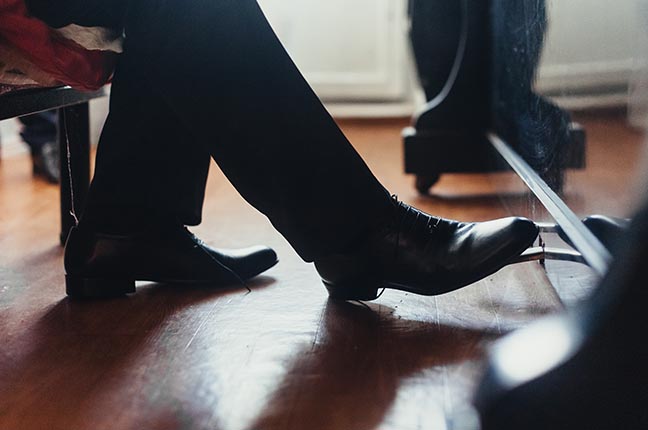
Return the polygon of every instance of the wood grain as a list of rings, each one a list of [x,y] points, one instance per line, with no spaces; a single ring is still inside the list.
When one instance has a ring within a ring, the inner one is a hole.
[[[205,241],[225,247],[264,243],[277,248],[282,262],[251,284],[251,292],[239,287],[224,289],[194,288],[141,284],[136,295],[116,300],[81,302],[69,301],[64,295],[61,249],[57,245],[57,188],[31,180],[28,158],[11,158],[0,163],[0,429],[140,429],[159,430],[192,429],[311,429],[316,430],[395,429],[444,429],[446,416],[466,404],[481,368],[485,346],[498,337],[562,306],[539,265],[531,263],[509,268],[458,292],[430,299],[390,290],[371,305],[329,302],[313,266],[303,263],[263,217],[253,210],[238,195],[215,167],[210,178],[203,226],[194,229]],[[406,121],[347,121],[341,125],[385,185],[404,200],[439,215],[467,220],[481,220],[506,215],[517,206],[497,196],[503,188],[523,210],[527,202],[522,187],[505,175],[449,175],[441,180],[432,197],[418,197],[409,178],[402,173],[400,130]]]

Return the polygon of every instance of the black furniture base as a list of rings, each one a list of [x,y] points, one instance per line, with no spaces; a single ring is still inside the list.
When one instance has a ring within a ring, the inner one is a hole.
[[[429,131],[419,132],[413,127],[408,127],[403,132],[403,136],[405,148],[405,165],[406,173],[417,174],[416,187],[421,194],[426,194],[429,190],[439,179],[442,173],[464,173],[485,171],[487,166],[497,166],[499,157],[489,144],[483,133],[468,134],[437,131]],[[487,170],[496,170],[494,167]],[[501,170],[507,170],[503,166]]]
[[[426,194],[443,173],[473,173],[510,170],[489,146],[486,135],[494,129],[513,146],[534,144],[521,136],[531,135],[542,141],[542,131],[548,128],[542,121],[554,120],[553,127],[564,132],[558,142],[561,148],[560,163],[548,170],[557,170],[568,168],[583,168],[585,164],[585,132],[578,124],[569,124],[569,115],[551,102],[534,93],[532,84],[534,64],[517,65],[528,74],[518,78],[512,85],[520,92],[511,100],[501,100],[501,83],[496,77],[502,59],[494,45],[496,29],[492,14],[497,5],[496,0],[409,0],[410,37],[421,85],[426,95],[427,105],[413,117],[412,126],[404,130],[405,171],[417,177],[416,185],[419,192]],[[542,177],[551,177],[556,190],[562,187],[561,176],[549,171]],[[536,105],[535,110],[528,108],[528,104]],[[535,167],[534,160],[528,160]],[[539,170],[548,166],[540,165]],[[527,152],[532,156],[533,150]]]
[[[414,127],[407,127],[403,131],[405,162],[405,173],[416,174],[416,188],[422,194],[427,194],[440,178],[442,173],[480,173],[504,171],[511,171],[510,167],[492,147],[485,132],[471,132],[432,130],[418,130]],[[579,125],[574,122],[571,126],[571,144],[564,148],[565,153],[561,158],[566,162],[564,168],[577,169],[582,169],[586,167],[586,137],[585,130]]]
[[[75,224],[75,215],[80,216],[88,191],[90,179],[90,169],[89,100],[105,96],[105,92],[101,90],[93,92],[81,92],[68,87],[59,87],[55,88],[38,88],[13,91],[0,96],[0,120],[13,118],[53,109],[60,109],[59,122],[59,140],[61,156],[61,224],[60,243],[64,244],[70,230]]]

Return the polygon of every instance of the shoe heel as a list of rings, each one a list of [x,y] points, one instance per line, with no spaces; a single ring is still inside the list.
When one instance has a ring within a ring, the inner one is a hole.
[[[66,294],[71,297],[78,298],[101,298],[122,296],[127,294],[136,293],[135,280],[127,279],[99,279],[85,278],[78,276],[66,275]]]
[[[365,279],[357,282],[348,281],[343,283],[330,283],[326,281],[323,281],[331,299],[349,301],[370,301],[378,298],[379,287],[377,282],[369,282]]]

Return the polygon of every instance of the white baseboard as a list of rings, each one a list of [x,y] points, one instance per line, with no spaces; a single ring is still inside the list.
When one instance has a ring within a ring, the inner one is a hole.
[[[338,118],[386,118],[409,117],[413,115],[416,110],[416,108],[413,102],[376,103],[338,103],[326,103],[326,107],[333,117]]]
[[[625,107],[628,103],[628,97],[627,93],[612,93],[608,94],[588,95],[558,96],[548,97],[551,99],[557,104],[562,107],[569,110],[581,110],[620,107]]]
[[[626,60],[604,61],[558,65],[548,65],[540,67],[536,89],[541,92],[565,92],[576,91],[580,92],[595,91],[602,88],[623,86],[627,87],[638,65],[631,59]]]

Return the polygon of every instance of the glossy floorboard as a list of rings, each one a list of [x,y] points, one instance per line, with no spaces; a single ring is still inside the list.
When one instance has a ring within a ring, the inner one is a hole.
[[[31,180],[27,158],[15,158],[0,163],[0,429],[133,429],[166,430],[185,429],[380,430],[444,429],[446,416],[463,407],[479,374],[485,346],[499,336],[562,306],[539,266],[532,263],[511,267],[461,291],[436,298],[425,298],[389,291],[369,305],[330,302],[312,266],[303,263],[263,217],[247,206],[216,169],[211,170],[204,224],[195,230],[206,241],[223,247],[262,243],[278,248],[281,264],[250,284],[251,292],[237,286],[227,289],[188,288],[160,285],[141,285],[135,295],[115,300],[83,302],[69,301],[64,295],[61,249],[57,245],[57,189]],[[404,121],[346,122],[343,127],[385,185],[403,199],[436,214],[468,220],[480,220],[509,214],[495,192],[500,176],[478,175],[446,176],[436,189],[437,198],[417,197],[410,178],[402,174],[400,131]]]

